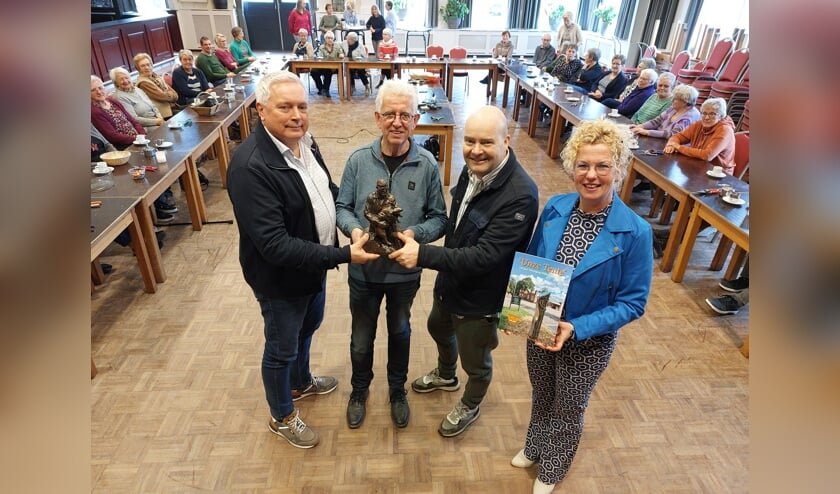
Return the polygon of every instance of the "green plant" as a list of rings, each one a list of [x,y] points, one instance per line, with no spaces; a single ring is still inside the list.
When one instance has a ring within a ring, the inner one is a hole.
[[[597,8],[593,13],[596,17],[600,19],[607,25],[613,24],[612,23],[617,16],[617,15],[613,6]]]
[[[550,6],[544,10],[548,14],[550,22],[555,22],[561,18],[566,8],[561,4],[557,4],[552,7]]]
[[[392,0],[393,6],[395,10],[408,8],[407,7],[407,0]]]
[[[460,0],[448,0],[446,4],[438,9],[444,20],[455,19],[463,19],[470,11],[466,4]]]

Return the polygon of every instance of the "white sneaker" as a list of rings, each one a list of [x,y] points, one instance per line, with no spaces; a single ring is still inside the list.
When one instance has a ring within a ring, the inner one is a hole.
[[[551,494],[553,491],[556,484],[546,484],[542,482],[537,478],[534,482],[532,494]]]
[[[526,457],[523,447],[511,460],[511,465],[518,468],[528,468],[534,465],[536,462],[531,460]]]

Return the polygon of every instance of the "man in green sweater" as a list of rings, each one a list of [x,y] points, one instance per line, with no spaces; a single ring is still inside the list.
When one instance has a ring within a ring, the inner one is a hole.
[[[228,77],[235,77],[236,73],[228,71],[213,52],[213,45],[209,37],[203,36],[200,38],[201,52],[196,59],[196,64],[204,73],[208,81],[215,86],[223,84]]]

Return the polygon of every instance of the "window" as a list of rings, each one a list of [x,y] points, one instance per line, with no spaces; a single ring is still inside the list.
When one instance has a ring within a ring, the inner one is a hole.
[[[716,27],[720,29],[720,38],[731,37],[736,28],[749,29],[749,8],[747,0],[704,0],[696,25],[697,27],[704,25],[712,27]],[[721,15],[721,13],[726,13],[726,15]]]
[[[167,9],[166,0],[135,0],[136,7],[138,12],[142,14],[150,13],[152,14],[159,13]]]
[[[428,0],[411,0],[406,2],[407,12],[403,20],[398,17],[397,24],[398,29],[406,27],[423,27],[426,23],[428,4]],[[394,9],[395,13],[399,14],[399,10],[395,5]],[[369,9],[365,18],[366,21],[369,15]]]
[[[550,21],[550,14],[560,5],[564,6],[564,11],[571,11],[574,16],[576,24],[577,22],[576,15],[579,3],[578,0],[542,0],[540,11],[538,16],[537,29],[542,32],[550,32],[553,34],[552,41],[554,45],[557,32],[562,22],[562,18],[558,18],[553,22]]]
[[[473,1],[470,11],[470,24],[472,29],[493,30],[501,31],[507,29],[508,21],[508,0],[485,0],[481,2]]]

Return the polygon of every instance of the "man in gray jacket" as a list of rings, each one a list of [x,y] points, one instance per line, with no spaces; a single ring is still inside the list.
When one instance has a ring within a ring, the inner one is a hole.
[[[377,187],[377,180],[384,179],[402,211],[399,220],[399,228],[404,235],[420,243],[432,242],[442,237],[446,222],[446,212],[438,166],[432,155],[412,141],[411,135],[419,119],[417,95],[413,87],[401,81],[389,80],[384,83],[376,98],[375,120],[382,133],[381,137],[353,152],[346,163],[336,203],[336,221],[338,228],[355,242],[366,232],[369,223],[364,214],[366,199]],[[352,367],[352,390],[347,409],[347,420],[350,428],[358,428],[364,420],[369,387],[373,377],[374,342],[382,298],[386,299],[388,342],[387,376],[393,423],[400,428],[407,426],[410,413],[405,391],[410,347],[410,310],[420,282],[421,268],[406,269],[384,256],[363,266],[351,265],[349,271],[350,307],[352,322],[350,351]]]

